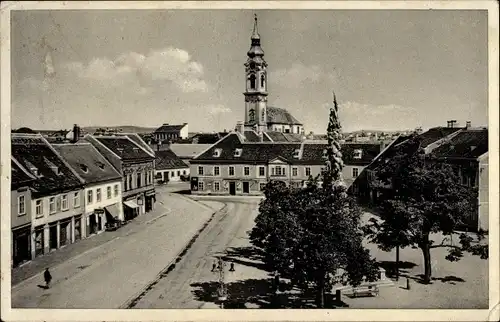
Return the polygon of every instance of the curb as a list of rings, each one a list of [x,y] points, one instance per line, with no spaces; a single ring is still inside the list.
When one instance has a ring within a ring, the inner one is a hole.
[[[62,262],[52,267],[52,270],[56,269],[62,265],[70,263],[89,253],[90,253],[122,237],[126,237],[130,235],[130,233],[134,233],[132,230],[129,234],[122,236],[117,236],[103,243],[93,247]],[[43,270],[34,275],[11,286],[11,292],[20,288],[29,282],[30,282],[36,278],[40,278],[43,274]],[[168,208],[168,212],[151,219],[139,225],[146,224],[146,225],[152,222],[157,220],[162,217],[166,216],[172,212],[172,210]]]
[[[119,309],[129,309],[134,308],[137,303],[163,278],[169,274],[174,268],[175,270],[176,263],[180,262],[184,256],[198,238],[203,231],[205,230],[215,217],[216,214],[223,211],[227,208],[227,204],[225,204],[221,209],[217,211],[213,211],[212,215],[210,217],[194,235],[186,244],[169,264],[157,274],[155,278],[137,293],[119,307]]]

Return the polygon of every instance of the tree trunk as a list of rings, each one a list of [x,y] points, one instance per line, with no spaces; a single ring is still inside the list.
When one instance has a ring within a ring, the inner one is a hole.
[[[399,245],[397,246],[396,247],[396,277],[396,281],[399,281],[399,274],[400,276],[399,270],[400,254],[400,249]]]
[[[424,276],[423,281],[425,284],[429,284],[431,280],[431,258],[430,249],[429,234],[425,234],[427,235],[424,235],[424,239],[420,246],[421,249],[423,254],[424,260]]]
[[[324,281],[320,281],[322,282],[318,283],[317,303],[317,307],[320,308],[324,308],[324,290],[325,286],[324,285]]]

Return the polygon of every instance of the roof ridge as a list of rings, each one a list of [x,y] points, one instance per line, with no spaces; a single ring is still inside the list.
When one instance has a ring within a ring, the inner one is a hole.
[[[69,169],[76,177],[82,184],[85,184],[86,182],[71,166],[58,152],[46,139],[42,137],[42,139],[49,148],[62,162],[65,166],[69,168]]]

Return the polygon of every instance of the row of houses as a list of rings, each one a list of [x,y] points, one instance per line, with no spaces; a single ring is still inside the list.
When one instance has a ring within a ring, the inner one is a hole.
[[[309,178],[319,175],[325,166],[327,141],[321,140],[304,140],[300,142],[270,142],[244,131],[237,131],[229,134],[214,144],[209,146],[189,160],[191,177],[191,193],[199,195],[261,195],[266,184],[270,181],[281,181],[288,186],[301,187]],[[479,207],[477,213],[470,220],[467,228],[473,230],[481,229],[488,230],[488,130],[484,128],[472,128],[468,123],[466,127],[459,128],[452,126],[433,128],[425,132],[415,132],[426,153],[434,159],[451,164],[458,168],[463,184],[479,187]],[[384,141],[366,142],[345,142],[341,144],[344,164],[343,177],[351,193],[359,198],[361,202],[376,204],[380,202],[379,197],[381,193],[374,184],[377,169],[386,159],[391,157],[396,147],[407,140],[409,136],[400,136],[388,143]]]
[[[75,126],[73,140],[56,143],[50,142],[41,134],[12,133],[11,146],[11,217],[12,239],[12,264],[16,266],[32,259],[88,237],[104,232],[107,224],[117,221],[128,221],[153,210],[156,198],[155,177],[174,171],[178,178],[181,172],[188,175],[189,167],[173,153],[157,153],[136,134],[88,135],[81,137],[77,126]]]

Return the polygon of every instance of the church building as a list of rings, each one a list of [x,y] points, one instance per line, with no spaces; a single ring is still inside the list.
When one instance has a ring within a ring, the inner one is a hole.
[[[289,142],[297,142],[301,141],[304,134],[304,125],[286,110],[286,109],[268,106],[267,104],[268,90],[267,92],[268,84],[267,63],[264,59],[264,52],[261,46],[261,41],[257,26],[257,16],[255,16],[254,28],[251,38],[251,46],[247,54],[247,60],[245,64],[246,89],[244,93],[245,101],[245,110],[244,123],[237,124],[237,131],[243,134],[247,133],[249,137],[253,138],[257,137],[261,141],[267,141],[274,142],[278,141]],[[279,133],[292,134],[290,135],[280,135]],[[270,132],[278,132],[278,134],[274,134]]]

